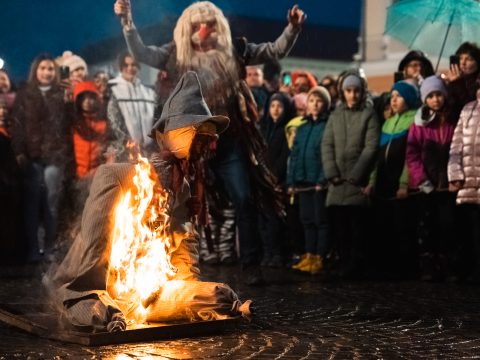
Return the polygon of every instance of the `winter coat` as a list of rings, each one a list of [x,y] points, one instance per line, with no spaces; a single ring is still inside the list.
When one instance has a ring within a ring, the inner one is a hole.
[[[76,85],[74,92],[74,99],[75,107],[79,113],[73,124],[72,133],[73,144],[76,167],[76,174],[78,178],[83,178],[89,175],[101,164],[105,162],[105,154],[109,142],[112,138],[109,128],[107,120],[95,114],[89,115],[81,114],[81,105],[79,102],[78,96],[83,93],[88,91],[97,94],[98,101],[101,102],[101,96],[94,83],[89,82],[82,82]]]
[[[154,140],[149,137],[154,123],[154,115],[156,100],[156,95],[154,91],[141,83],[139,79],[135,79],[134,82],[126,81],[121,75],[116,78],[109,81],[111,88],[111,96],[107,108],[107,116],[117,140],[114,145],[118,153],[125,155],[125,145],[129,140],[133,140],[139,145],[141,149],[150,150],[154,147]]]
[[[76,166],[76,173],[77,177],[82,178],[91,174],[99,165],[105,161],[104,154],[108,145],[108,133],[107,135],[108,124],[106,120],[104,119],[93,117],[83,117],[83,119],[78,123],[74,125],[73,132],[73,141]]]
[[[272,95],[269,103],[274,100],[281,101],[284,109],[282,114],[278,120],[275,123],[267,112],[260,125],[261,131],[267,145],[266,159],[269,167],[277,178],[279,184],[284,184],[286,178],[288,157],[290,153],[284,131],[284,128],[287,122],[290,118],[291,110],[291,101],[289,96],[279,93]]]
[[[368,183],[368,178],[373,166],[378,148],[380,127],[376,114],[372,106],[365,102],[359,108],[349,109],[343,101],[331,115],[327,123],[322,143],[322,159],[325,175],[328,180],[339,178],[344,180],[342,184],[329,187],[327,198],[327,206],[338,205],[367,205],[367,198],[360,188]]]
[[[464,106],[468,103],[472,101],[476,100],[476,93],[480,86],[480,72],[476,72],[476,73],[460,77],[460,78],[447,84],[448,96],[449,102],[452,107],[452,117],[457,120]]]
[[[68,159],[68,128],[63,90],[56,86],[52,86],[43,96],[38,86],[28,85],[17,93],[13,109],[13,116],[16,120],[13,125],[12,134],[12,144],[16,155],[24,155],[30,160],[40,161],[45,164],[63,165]]]
[[[323,138],[328,117],[328,114],[321,114],[324,115],[315,121],[309,116],[305,117],[306,122],[297,129],[288,166],[287,179],[287,185],[309,185],[324,184],[326,180],[322,163],[321,143]]]
[[[380,146],[377,161],[377,165],[375,170],[372,174],[370,181],[374,187],[375,195],[384,198],[390,198],[395,196],[398,188],[408,188],[408,169],[405,156],[407,143],[408,131],[414,120],[416,110],[409,110],[401,115],[397,114],[386,120],[382,128],[380,139]]]
[[[444,189],[448,188],[447,168],[448,163],[450,146],[455,128],[455,122],[446,115],[447,120],[440,126],[439,114],[434,114],[427,120],[422,119],[423,107],[417,110],[414,123],[410,128],[408,136],[406,157],[409,174],[409,183],[411,188],[416,189],[423,183],[428,180],[436,189]]]
[[[467,203],[480,204],[480,106],[478,100],[467,104],[462,110],[459,121],[455,129],[450,149],[450,158],[448,164],[448,179],[450,182],[457,181],[463,182],[463,187],[458,191],[456,203],[461,204]]]

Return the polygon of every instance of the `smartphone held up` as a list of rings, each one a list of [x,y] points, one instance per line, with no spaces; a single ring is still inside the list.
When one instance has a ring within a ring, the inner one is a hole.
[[[60,69],[60,79],[63,80],[69,79],[70,75],[70,68],[67,66],[61,66]]]

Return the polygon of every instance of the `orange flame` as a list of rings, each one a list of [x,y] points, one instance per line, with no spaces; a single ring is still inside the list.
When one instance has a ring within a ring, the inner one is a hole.
[[[160,291],[164,285],[176,272],[176,268],[171,265],[169,251],[171,244],[171,238],[169,234],[169,217],[166,212],[168,199],[168,192],[160,188],[154,170],[147,160],[139,155],[135,170],[133,181],[134,186],[122,196],[116,206],[114,227],[112,233],[112,245],[109,266],[109,294],[116,302],[129,320],[139,323],[144,322],[149,299]]]

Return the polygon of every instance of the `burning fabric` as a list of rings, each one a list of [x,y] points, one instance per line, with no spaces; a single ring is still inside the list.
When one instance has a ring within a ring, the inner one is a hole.
[[[149,160],[139,157],[137,164],[110,164],[99,167],[93,181],[83,214],[80,232],[62,263],[43,280],[51,292],[52,298],[65,319],[72,325],[96,331],[115,331],[124,330],[128,324],[177,320],[211,320],[249,314],[249,301],[242,304],[233,290],[225,284],[200,281],[198,265],[198,238],[191,220],[191,209],[187,206],[191,201],[190,189],[185,177],[188,167],[204,154],[209,145],[228,124],[228,119],[221,116],[212,116],[204,102],[196,73],[188,72],[180,81],[164,108],[161,118],[154,127],[155,135],[164,150]]]

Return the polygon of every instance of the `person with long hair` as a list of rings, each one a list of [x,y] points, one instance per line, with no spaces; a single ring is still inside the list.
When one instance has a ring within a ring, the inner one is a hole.
[[[17,162],[23,172],[23,217],[25,234],[27,241],[29,261],[38,261],[44,249],[39,246],[39,231],[41,224],[45,235],[43,240],[47,249],[52,246],[56,235],[59,198],[61,194],[67,153],[68,136],[66,118],[66,109],[64,101],[64,91],[58,84],[58,73],[54,58],[48,54],[41,54],[34,59],[31,66],[28,80],[26,86],[18,91],[13,108],[13,115],[16,121],[12,130],[12,141]]]

